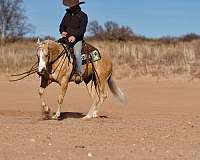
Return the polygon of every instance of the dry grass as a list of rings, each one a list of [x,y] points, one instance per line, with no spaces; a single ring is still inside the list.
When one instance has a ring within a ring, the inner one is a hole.
[[[126,76],[127,77],[132,77],[149,76],[164,77],[166,78],[170,76],[179,74],[183,74],[198,73],[198,64],[200,64],[200,40],[189,42],[181,42],[170,44],[154,42],[142,42],[138,43],[130,42],[123,42],[119,43],[113,42],[91,42],[100,49],[101,52],[107,52],[112,56],[114,64],[115,76],[119,78]]]
[[[114,73],[117,78],[126,77],[154,76],[159,77],[167,77],[172,75],[183,74],[187,74],[191,73],[195,76],[199,75],[198,65],[200,64],[200,40],[196,40],[191,42],[178,42],[170,44],[165,43],[151,42],[107,42],[91,41],[90,43],[97,47],[102,52],[110,54],[113,59],[114,69],[115,73]],[[0,71],[4,73],[11,73],[27,69],[29,67],[36,61],[35,52],[35,43],[28,41],[30,42],[19,42],[3,45],[1,45],[0,54]]]
[[[35,54],[35,44],[32,42],[26,42],[28,43],[21,42],[17,42],[15,43],[11,43],[3,45],[0,45],[0,72],[3,73],[11,73],[19,71],[26,69],[32,65],[36,60]]]

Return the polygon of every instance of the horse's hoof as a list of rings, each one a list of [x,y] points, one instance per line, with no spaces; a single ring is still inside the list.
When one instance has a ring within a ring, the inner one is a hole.
[[[42,112],[46,115],[49,115],[50,114],[50,110]]]
[[[44,114],[43,112],[42,116],[42,120],[50,120],[51,118],[50,114]]]
[[[50,120],[51,118],[50,113],[44,112],[42,114],[42,119],[45,120]]]
[[[51,120],[60,120],[60,116],[54,115],[51,117]]]
[[[92,116],[92,118],[98,118],[99,116],[96,111],[95,111]]]
[[[93,118],[92,117],[88,115],[85,116],[81,119],[85,120],[89,120]]]
[[[93,115],[92,118],[99,118],[99,116],[97,115]]]
[[[51,111],[50,108],[46,107],[48,108],[43,107],[42,111],[42,115],[45,117],[48,117],[49,119]]]

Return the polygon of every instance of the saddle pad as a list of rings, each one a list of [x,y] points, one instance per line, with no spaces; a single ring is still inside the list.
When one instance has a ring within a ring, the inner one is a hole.
[[[82,65],[86,64],[87,62],[87,56],[89,59],[89,63],[94,62],[95,62],[101,59],[101,56],[98,50],[95,50],[91,52],[90,51],[89,56],[86,54],[82,53]]]
[[[86,64],[87,62],[87,56],[89,59],[88,63],[89,61],[89,63],[94,62],[95,62],[101,59],[101,57],[100,53],[97,48],[96,48],[88,43],[84,42],[83,41],[83,46],[81,51],[82,59],[82,65]],[[70,51],[73,55],[74,53],[74,49],[72,48],[70,48]]]

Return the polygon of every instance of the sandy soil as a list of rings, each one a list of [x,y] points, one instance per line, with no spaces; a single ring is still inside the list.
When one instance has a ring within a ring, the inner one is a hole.
[[[0,160],[90,160],[181,160],[200,160],[200,81],[194,81],[190,82],[183,80],[164,80],[159,82],[152,80],[119,80],[118,84],[127,96],[128,100],[128,104],[124,107],[120,106],[111,94],[106,102],[101,109],[101,118],[85,121],[80,118],[89,111],[90,100],[86,90],[83,85],[77,86],[71,84],[66,96],[62,110],[64,119],[60,121],[42,121],[40,118],[40,105],[37,90],[39,84],[39,80],[27,80],[16,83],[10,83],[5,79],[1,78],[0,85],[0,149]],[[54,110],[56,109],[57,86],[54,85],[47,89],[46,94],[49,106]]]

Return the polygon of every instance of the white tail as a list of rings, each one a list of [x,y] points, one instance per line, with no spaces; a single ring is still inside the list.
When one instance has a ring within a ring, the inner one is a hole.
[[[108,80],[108,85],[111,91],[116,98],[124,105],[126,104],[127,100],[125,95],[124,94],[116,84],[114,80],[113,81],[112,76],[110,76]]]

